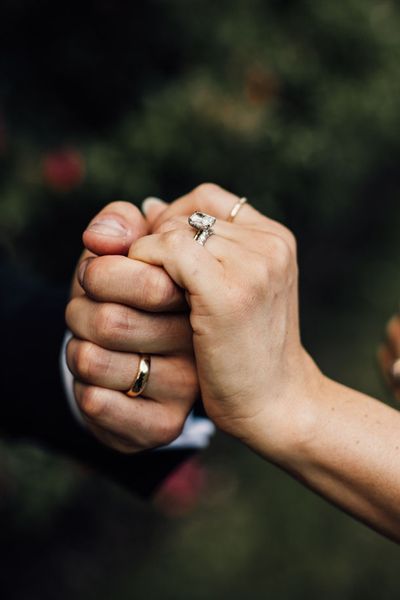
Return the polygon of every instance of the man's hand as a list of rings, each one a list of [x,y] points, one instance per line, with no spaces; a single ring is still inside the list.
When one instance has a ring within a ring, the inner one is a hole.
[[[71,299],[66,311],[67,324],[74,335],[67,348],[67,363],[75,378],[74,388],[76,400],[89,429],[103,442],[120,451],[133,452],[170,443],[179,436],[189,412],[199,392],[192,352],[191,331],[183,292],[175,285],[163,269],[132,260],[125,256],[133,242],[148,233],[152,224],[166,207],[164,203],[151,200],[147,202],[147,222],[136,207],[128,203],[116,202],[107,206],[92,220],[83,236],[86,249],[79,263],[73,284]],[[125,394],[130,387],[136,374],[141,353],[152,354],[151,372],[144,396],[132,399]]]
[[[400,317],[397,313],[388,321],[386,328],[386,334],[384,344],[381,345],[378,351],[378,360],[384,377],[398,401],[400,401]]]

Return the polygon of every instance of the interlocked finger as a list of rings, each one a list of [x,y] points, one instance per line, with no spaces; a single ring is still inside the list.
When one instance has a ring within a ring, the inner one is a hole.
[[[192,336],[188,315],[181,313],[149,313],[118,304],[108,303],[98,303],[86,297],[77,297],[68,304],[66,312],[66,320],[69,328],[75,336],[83,340],[88,340],[99,346],[112,350],[125,352],[155,354],[174,354],[188,352],[192,349]]]
[[[171,443],[179,436],[182,430],[187,416],[191,409],[191,405],[179,403],[161,403],[139,396],[134,399],[129,398],[126,394],[116,391],[84,384],[75,379],[74,388],[75,398],[85,420],[89,426],[97,428],[98,437],[102,436],[107,444],[121,451],[137,451]],[[100,434],[103,429],[105,434]]]
[[[106,350],[92,343],[72,338],[67,347],[67,362],[70,370],[77,379],[87,384],[124,392],[130,389],[137,373],[140,361],[140,355]],[[193,403],[199,393],[196,371],[192,357],[183,355],[170,357],[156,355],[151,357],[151,367],[148,381],[142,395],[160,402],[171,401]]]

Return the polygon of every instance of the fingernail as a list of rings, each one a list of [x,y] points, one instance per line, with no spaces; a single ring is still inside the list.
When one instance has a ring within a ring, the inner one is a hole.
[[[155,206],[161,207],[159,206],[165,206],[167,203],[160,199],[155,197],[148,197],[143,201],[141,207],[143,213],[146,217],[151,208]]]
[[[87,267],[90,261],[94,259],[93,258],[89,258],[85,260],[81,262],[81,263],[78,270],[78,280],[81,286],[83,287],[84,278]]]
[[[126,228],[122,224],[116,220],[110,217],[101,219],[95,221],[88,226],[87,230],[102,235],[112,237],[126,237],[128,232]]]

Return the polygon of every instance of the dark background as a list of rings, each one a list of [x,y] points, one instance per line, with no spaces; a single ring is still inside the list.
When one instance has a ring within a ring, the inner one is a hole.
[[[114,198],[138,203],[149,194],[170,200],[202,182],[212,181],[248,198],[257,207],[291,227],[299,239],[303,339],[327,375],[390,402],[375,365],[375,354],[387,317],[396,309],[400,291],[399,279],[400,87],[400,8],[391,0],[222,0],[54,2],[26,0],[3,0],[0,10],[0,234],[4,252],[55,284],[67,283],[80,251],[82,230],[95,211]],[[0,589],[5,598],[31,599],[188,598],[355,598],[397,598],[399,553],[396,547],[345,516],[231,440],[218,436],[203,458],[211,481],[198,506],[184,518],[174,519],[140,503],[118,487],[29,445],[2,444],[0,456]]]

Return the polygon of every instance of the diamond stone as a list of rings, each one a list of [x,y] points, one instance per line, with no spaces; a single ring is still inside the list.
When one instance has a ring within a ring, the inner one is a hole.
[[[196,229],[201,230],[206,230],[212,228],[216,221],[216,218],[207,214],[200,212],[195,212],[189,217],[188,221],[190,225]]]

